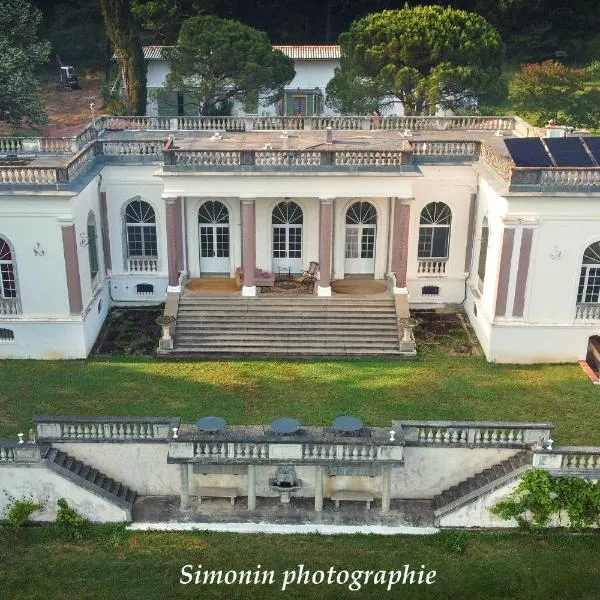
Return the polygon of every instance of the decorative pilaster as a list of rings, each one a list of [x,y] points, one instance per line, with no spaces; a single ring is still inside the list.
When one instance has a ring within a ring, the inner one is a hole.
[[[247,474],[248,496],[248,510],[256,510],[256,486],[255,482],[256,476],[256,466],[252,464],[249,464]]]
[[[391,467],[382,467],[382,513],[388,513],[390,509],[391,491]]]
[[[106,192],[100,192],[100,213],[103,247],[103,251],[105,266],[107,270],[112,270],[112,262],[110,245],[109,224],[107,206]]]
[[[465,273],[469,273],[470,271],[473,251],[474,241],[475,213],[477,194],[473,193],[470,198],[468,226],[467,235],[467,241],[464,268]]]
[[[523,317],[525,300],[532,244],[533,232],[533,228],[523,228],[522,233],[519,256],[514,301],[512,315],[514,317]]]
[[[401,198],[395,198],[394,203],[394,214],[393,225],[392,246],[391,269],[396,275],[396,286],[399,288],[406,288],[407,284],[406,279],[408,255],[409,228],[410,224],[410,203],[413,199]]]
[[[183,512],[189,511],[191,508],[190,504],[189,491],[189,471],[187,462],[180,465],[180,483],[181,487],[180,492],[180,510]]]
[[[324,198],[320,200],[320,216],[319,239],[319,268],[320,278],[318,284],[318,296],[331,296],[331,284],[330,286],[332,263],[332,243],[333,221],[333,199],[329,198]]]
[[[166,206],[167,253],[168,271],[169,278],[168,289],[169,292],[180,292],[179,285],[179,258],[182,254],[179,249],[182,245],[181,216],[180,198],[165,198]]]
[[[243,279],[242,296],[256,296],[255,276],[256,260],[256,237],[255,214],[255,199],[242,199],[242,239],[243,255],[242,259]]]
[[[501,257],[500,263],[497,292],[495,316],[503,316],[506,314],[508,294],[511,270],[512,256],[514,244],[515,228],[505,228],[503,234]]]
[[[77,245],[75,227],[72,217],[70,217],[59,221],[61,225],[65,268],[68,296],[70,314],[81,314],[83,310],[83,305]]]
[[[315,466],[315,512],[322,512],[323,508],[323,467],[319,465]]]

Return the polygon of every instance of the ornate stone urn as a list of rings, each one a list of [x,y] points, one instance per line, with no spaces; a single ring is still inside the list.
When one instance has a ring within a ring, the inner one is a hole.
[[[176,322],[176,318],[171,315],[161,315],[156,319],[156,323],[162,327],[162,334],[160,342],[160,347],[165,350],[169,350],[173,349],[173,340],[171,334],[171,328]]]

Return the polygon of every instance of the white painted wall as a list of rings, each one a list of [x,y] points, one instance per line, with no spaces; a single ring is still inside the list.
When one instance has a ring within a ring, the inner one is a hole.
[[[91,465],[111,478],[123,483],[141,495],[178,495],[180,491],[179,466],[167,464],[168,444],[140,443],[53,443],[53,446],[87,464]]]
[[[32,499],[45,505],[44,510],[31,516],[31,521],[55,521],[58,509],[57,502],[60,498],[65,498],[69,506],[73,508],[86,518],[95,522],[122,522],[128,520],[127,511],[86,489],[75,484],[48,468],[44,462],[39,464],[25,465],[4,464],[0,468],[0,514],[4,512],[11,502],[7,494],[16,499]]]

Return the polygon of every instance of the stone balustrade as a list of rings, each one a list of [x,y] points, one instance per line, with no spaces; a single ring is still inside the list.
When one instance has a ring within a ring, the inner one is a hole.
[[[50,185],[58,183],[59,179],[59,169],[54,168],[21,166],[0,166],[0,184],[15,185]]]
[[[446,273],[446,268],[447,260],[443,259],[419,259],[417,263],[417,274],[422,275],[442,275]]]
[[[67,174],[67,180],[72,181],[89,167],[94,161],[100,149],[96,143],[89,145],[77,154],[73,159],[66,163],[65,167]]]
[[[256,151],[252,153],[254,159],[253,164],[257,166],[283,166],[287,165],[308,166],[316,166],[321,165],[321,152],[301,151],[303,152],[289,151]]]
[[[304,444],[302,447],[302,458],[307,460],[342,461],[373,461],[380,458],[379,447],[366,444]]]
[[[19,443],[19,440],[0,440],[0,466],[7,464],[20,463],[34,463],[40,461],[40,447],[37,443],[27,442]]]
[[[216,116],[212,117],[179,117],[177,120],[177,129],[184,131],[194,131],[198,130],[215,131],[245,131],[245,121],[243,117],[223,116]]]
[[[125,417],[35,417],[36,431],[37,440],[53,442],[101,442],[166,441],[173,427],[178,427],[180,420],[167,417],[151,417],[147,418]]]
[[[410,144],[414,156],[429,157],[466,157],[473,158],[479,155],[479,143],[467,141],[429,141],[411,140]]]
[[[158,273],[158,257],[141,257],[139,258],[127,258],[127,267],[129,272],[142,273]]]
[[[565,473],[581,474],[594,473],[600,477],[600,447],[576,446],[567,446],[555,448],[551,450],[541,449],[535,452],[533,463],[534,467],[544,468],[550,471],[559,471]]]
[[[172,164],[179,166],[209,167],[220,166],[239,166],[241,163],[241,151],[182,151],[176,150],[172,152],[173,160]],[[165,150],[165,157],[169,153]]]
[[[400,166],[408,163],[408,154],[401,151],[337,151],[333,153],[334,157],[334,164],[338,166]]]
[[[19,314],[19,303],[17,298],[0,298],[0,315],[7,316],[11,316]]]
[[[15,462],[14,450],[18,442],[11,440],[0,440],[0,463],[11,463]]]
[[[67,154],[71,153],[78,148],[76,138],[72,137],[0,137],[0,153],[13,154],[36,154],[40,153],[53,154]]]
[[[600,319],[600,304],[596,303],[578,303],[576,306],[575,319],[580,320],[596,320]]]
[[[394,427],[402,435],[406,445],[427,445],[438,446],[463,445],[467,447],[509,447],[530,448],[539,443],[541,439],[548,439],[553,428],[552,423],[505,423],[483,422],[421,421],[394,421]]]
[[[511,181],[513,170],[515,166],[512,160],[505,156],[503,156],[494,151],[487,143],[482,142],[480,148],[480,157],[486,162],[506,181]]]
[[[117,141],[104,141],[100,142],[100,147],[101,153],[105,156],[162,156],[164,140],[119,140]]]

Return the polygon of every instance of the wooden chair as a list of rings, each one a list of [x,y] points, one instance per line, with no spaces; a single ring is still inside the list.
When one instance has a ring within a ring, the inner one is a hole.
[[[311,261],[307,270],[304,271],[296,280],[300,282],[306,284],[307,290],[314,289],[314,284],[319,278],[319,263],[315,261]]]

